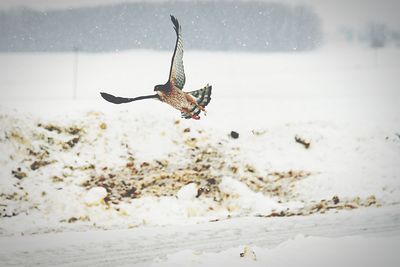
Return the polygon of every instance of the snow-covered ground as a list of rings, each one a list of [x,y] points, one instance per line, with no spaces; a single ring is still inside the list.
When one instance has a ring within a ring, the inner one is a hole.
[[[271,249],[247,246],[235,247],[216,253],[204,253],[191,250],[185,250],[168,256],[166,260],[157,260],[150,266],[154,267],[169,266],[173,267],[184,266],[289,266],[393,266],[397,266],[400,260],[397,250],[400,239],[398,236],[394,237],[378,238],[352,237],[344,237],[332,239],[319,237],[309,237],[299,236],[292,240],[286,241],[275,248]]]
[[[130,233],[139,234],[144,241],[150,232],[170,231],[181,241],[178,229],[206,228],[209,234],[197,247],[186,247],[184,242],[174,244],[174,250],[157,250],[155,244],[150,245],[145,257],[130,258],[121,264],[150,264],[151,255],[159,257],[152,265],[216,264],[243,251],[248,239],[238,238],[236,243],[211,241],[216,223],[228,229],[230,221],[236,220],[235,230],[262,224],[267,228],[281,223],[284,229],[293,229],[290,236],[279,235],[279,240],[271,241],[271,237],[254,232],[246,233],[247,238],[262,236],[249,246],[257,255],[255,266],[275,265],[277,259],[299,247],[305,251],[299,259],[300,263],[306,260],[310,249],[326,246],[325,257],[331,257],[330,251],[338,246],[352,255],[357,255],[357,244],[364,242],[377,248],[399,244],[400,170],[400,124],[399,99],[400,50],[389,48],[376,51],[363,48],[336,50],[328,47],[315,52],[286,54],[245,54],[186,52],[185,57],[188,90],[199,88],[208,83],[213,84],[213,93],[207,116],[198,121],[180,119],[179,113],[162,103],[146,101],[123,105],[112,105],[99,98],[98,91],[104,91],[123,96],[132,96],[151,93],[153,86],[164,82],[168,74],[170,53],[135,51],[112,54],[79,54],[78,77],[78,100],[72,100],[73,54],[0,54],[0,88],[2,96],[0,103],[0,223],[1,245],[12,244],[0,257],[10,263],[15,255],[23,265],[35,259],[35,237],[40,243],[60,244],[64,251],[80,245],[67,243],[68,238],[83,232],[88,239],[99,236],[99,247],[116,246],[103,241],[102,236],[113,231],[124,231],[117,243]],[[388,258],[387,263],[399,262],[395,252],[389,249],[386,254],[376,249],[377,257]],[[293,238],[293,234],[323,235],[330,238],[300,237],[275,247],[288,238]],[[375,236],[331,238],[332,236],[363,235],[363,231],[373,231]],[[38,256],[37,263],[53,265],[48,258]],[[344,226],[346,221],[355,223],[351,232]],[[52,250],[44,245],[43,251],[51,258]],[[235,239],[236,231],[229,231],[226,238]],[[311,232],[312,225],[325,231]],[[231,130],[240,134],[238,138],[231,137]],[[293,265],[294,262],[281,261],[280,265]],[[388,232],[395,233],[395,238],[386,238]],[[76,265],[85,265],[77,259]],[[90,253],[105,252],[100,249]]]
[[[281,262],[285,262],[300,258],[307,259],[308,266],[319,261],[330,253],[338,253],[332,257],[326,258],[326,264],[342,261],[340,265],[349,266],[358,266],[351,263],[362,260],[374,255],[383,263],[392,262],[399,256],[392,252],[399,247],[394,245],[400,233],[399,223],[400,215],[399,209],[381,207],[373,209],[359,209],[337,213],[316,214],[312,216],[301,216],[264,218],[244,217],[221,221],[191,225],[172,225],[161,227],[155,227],[151,226],[117,230],[96,230],[73,232],[67,231],[56,233],[3,237],[0,240],[0,257],[4,266],[17,265],[78,266],[148,266],[154,262],[164,261],[168,259],[165,255],[171,255],[186,250],[191,250],[198,255],[202,253],[201,261],[206,262],[205,266],[219,266],[215,263],[222,257],[208,258],[209,254],[234,249],[230,263],[237,265],[247,266],[249,262],[241,260],[240,253],[244,246],[263,249],[273,249],[286,241],[299,244],[311,237],[311,244],[316,244],[313,237],[325,237],[328,244],[324,246],[314,247],[315,253],[311,258],[308,251],[300,248],[287,255]],[[349,251],[345,254],[341,254],[341,245]],[[356,240],[363,240],[364,244],[355,244],[352,237]],[[257,252],[258,259],[267,260],[261,255]],[[339,246],[331,252],[331,245]],[[272,250],[269,255],[279,255]],[[186,258],[181,258],[179,262],[184,263]],[[307,238],[296,239],[299,235]],[[380,242],[372,244],[376,239]],[[174,257],[175,262],[180,258]],[[317,253],[325,249],[322,254]],[[289,256],[296,255],[294,259]],[[372,266],[375,261],[370,261]]]

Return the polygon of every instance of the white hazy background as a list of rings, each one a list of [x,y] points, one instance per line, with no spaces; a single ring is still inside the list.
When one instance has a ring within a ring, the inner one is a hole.
[[[349,95],[370,95],[371,84],[380,88],[372,94],[388,95],[397,94],[400,55],[398,46],[393,44],[377,49],[371,48],[365,43],[354,41],[348,43],[343,36],[342,28],[359,30],[371,22],[381,23],[395,30],[399,30],[400,22],[397,13],[400,6],[400,2],[393,0],[375,1],[369,0],[335,1],[331,0],[325,1],[306,0],[302,1],[286,1],[289,5],[307,4],[321,17],[323,36],[323,42],[316,50],[296,53],[238,53],[186,51],[184,57],[187,79],[187,89],[192,90],[200,87],[209,82],[215,85],[214,95],[240,95],[245,87],[248,96],[270,96],[277,95],[288,97],[299,95],[304,97],[315,96]],[[46,99],[97,99],[99,91],[105,90],[128,96],[151,92],[155,84],[164,83],[167,78],[172,51],[129,50],[106,53],[84,53],[80,52],[48,53],[0,53],[0,89],[3,101]],[[121,3],[117,0],[105,1],[7,1],[0,2],[0,7],[4,12],[22,7],[27,7],[39,10],[74,8],[87,6],[104,5]],[[187,27],[182,24],[184,37]],[[171,36],[174,35],[171,25]],[[231,77],[228,80],[221,77]]]

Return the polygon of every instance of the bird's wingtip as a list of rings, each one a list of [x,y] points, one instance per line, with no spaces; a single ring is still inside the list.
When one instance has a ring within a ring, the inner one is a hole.
[[[110,98],[110,97],[114,97],[113,96],[109,94],[104,92],[100,92],[101,97],[106,100]]]
[[[180,29],[181,29],[177,18],[174,15],[170,14],[170,17],[172,22],[174,26],[174,28],[177,34],[179,34]]]

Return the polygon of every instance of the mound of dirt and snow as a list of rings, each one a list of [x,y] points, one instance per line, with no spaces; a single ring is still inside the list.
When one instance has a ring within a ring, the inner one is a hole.
[[[385,205],[397,203],[394,168],[383,170],[381,176],[374,176],[378,167],[374,150],[399,157],[395,150],[399,142],[393,138],[386,138],[379,133],[369,132],[344,140],[344,130],[333,123],[313,122],[280,125],[255,129],[242,127],[240,136],[232,138],[231,129],[212,121],[207,127],[169,118],[163,119],[146,116],[135,116],[125,111],[109,114],[91,111],[74,116],[57,117],[52,119],[23,113],[15,114],[3,110],[0,120],[1,128],[1,173],[0,212],[2,219],[0,224],[1,234],[36,233],[69,229],[136,227],[142,225],[184,224],[218,220],[238,216],[299,216],[336,210]],[[353,154],[356,150],[363,159],[352,162],[363,168],[359,172],[343,164],[342,172],[332,166]],[[374,149],[370,152],[362,145]]]

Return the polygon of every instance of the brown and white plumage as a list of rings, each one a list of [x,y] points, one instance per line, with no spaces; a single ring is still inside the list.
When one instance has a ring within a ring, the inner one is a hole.
[[[101,93],[101,96],[106,100],[112,103],[117,104],[126,103],[138,100],[152,98],[157,99],[170,105],[181,112],[182,118],[189,119],[191,118],[196,119],[200,119],[199,115],[201,111],[205,112],[204,106],[207,106],[211,99],[212,86],[208,85],[198,90],[187,92],[181,91],[184,87],[186,79],[184,70],[183,59],[183,42],[181,30],[181,27],[177,19],[171,15],[171,20],[174,26],[177,38],[173,55],[171,62],[170,71],[168,81],[164,84],[155,86],[154,90],[158,94],[152,95],[142,96],[134,98],[128,98],[118,97],[105,93]]]

